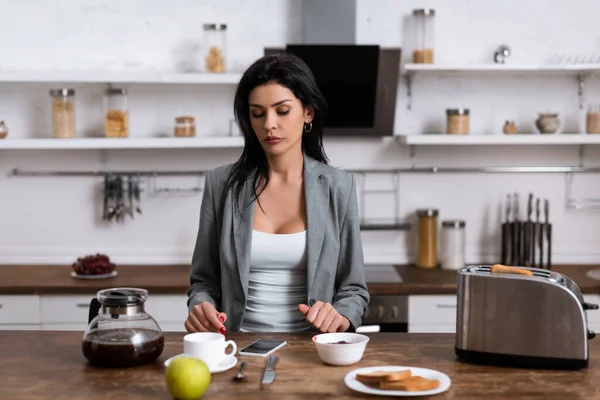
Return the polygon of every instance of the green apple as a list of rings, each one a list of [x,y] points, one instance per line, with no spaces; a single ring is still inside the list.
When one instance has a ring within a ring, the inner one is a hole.
[[[171,361],[166,370],[165,375],[166,382],[169,392],[175,399],[182,400],[195,400],[201,397],[207,389],[211,381],[211,374],[209,369],[203,361],[198,359],[187,357],[177,357]]]

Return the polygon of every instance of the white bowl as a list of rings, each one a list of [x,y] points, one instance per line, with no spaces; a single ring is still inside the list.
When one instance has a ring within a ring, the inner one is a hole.
[[[353,364],[359,361],[363,355],[367,344],[369,340],[368,336],[356,333],[339,332],[341,333],[326,333],[315,335],[312,339],[317,351],[319,358],[324,362],[331,365],[343,366]],[[335,344],[341,341],[345,341],[349,344]]]

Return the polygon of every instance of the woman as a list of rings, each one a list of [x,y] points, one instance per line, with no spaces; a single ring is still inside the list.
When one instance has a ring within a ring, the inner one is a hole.
[[[206,175],[197,240],[192,261],[188,297],[189,316],[185,322],[186,331],[260,331],[298,332],[317,329],[322,332],[356,330],[370,299],[363,274],[363,256],[354,176],[329,166],[322,145],[324,99],[308,66],[298,57],[287,54],[260,58],[241,77],[234,100],[234,111],[245,140],[245,146],[240,158],[235,164],[216,168]]]

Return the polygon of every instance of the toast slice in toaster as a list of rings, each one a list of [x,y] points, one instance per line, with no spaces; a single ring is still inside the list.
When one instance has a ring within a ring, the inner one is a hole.
[[[507,266],[500,264],[496,264],[491,267],[490,272],[494,273],[517,274],[530,276],[534,276],[532,272],[528,270],[514,267]]]
[[[400,381],[405,379],[411,377],[411,370],[407,369],[408,370],[396,371],[375,371],[368,373],[360,373],[356,374],[355,379],[361,383],[372,384],[379,384],[383,382],[389,382]]]
[[[412,376],[403,380],[394,382],[382,382],[379,384],[379,388],[385,390],[417,391],[421,391],[430,390],[437,388],[440,384],[439,380],[432,379],[428,379],[420,376]]]

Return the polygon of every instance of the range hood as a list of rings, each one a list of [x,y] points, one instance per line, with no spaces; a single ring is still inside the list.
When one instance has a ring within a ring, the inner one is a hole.
[[[303,0],[302,26],[303,30],[303,43],[288,44],[286,48],[266,48],[265,55],[286,52],[298,55],[309,65],[328,103],[328,111],[325,116],[324,136],[393,136],[397,91],[400,68],[401,48],[382,48],[377,45],[356,45],[356,0]]]

